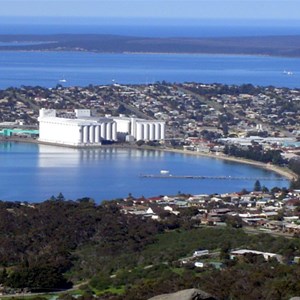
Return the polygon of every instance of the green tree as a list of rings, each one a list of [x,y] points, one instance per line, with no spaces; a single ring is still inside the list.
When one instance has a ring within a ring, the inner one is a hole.
[[[229,241],[225,241],[221,247],[220,252],[220,259],[222,260],[226,260],[230,259],[231,243]]]
[[[7,281],[8,274],[6,268],[3,268],[3,269],[0,275],[0,282],[1,284],[5,283],[6,279]]]
[[[91,287],[96,288],[98,290],[103,290],[107,289],[111,285],[112,281],[108,274],[99,273],[99,274],[91,279],[90,283]]]
[[[56,198],[58,201],[64,201],[65,199],[64,195],[60,192]]]
[[[241,218],[240,217],[236,215],[237,216],[227,216],[225,220],[225,223],[229,226],[233,227],[234,228],[241,228],[243,226],[243,222]]]
[[[257,191],[261,191],[262,189],[261,184],[259,180],[256,180],[254,185],[254,189],[252,190]]]

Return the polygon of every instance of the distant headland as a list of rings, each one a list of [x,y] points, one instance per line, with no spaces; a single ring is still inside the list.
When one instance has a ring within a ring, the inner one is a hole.
[[[127,36],[94,34],[58,34],[56,35],[0,35],[0,50],[11,51],[84,51],[104,53],[176,53],[181,54],[185,53],[192,54],[228,54],[281,56],[292,57],[300,57],[300,36],[271,36],[249,37],[195,38],[176,37],[172,38],[129,37]]]

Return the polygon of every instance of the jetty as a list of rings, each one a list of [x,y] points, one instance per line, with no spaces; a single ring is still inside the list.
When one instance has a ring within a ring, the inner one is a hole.
[[[251,181],[255,180],[268,181],[272,181],[276,180],[281,181],[288,181],[288,179],[283,177],[275,177],[277,178],[271,177],[258,177],[238,176],[216,176],[196,175],[179,175],[165,174],[167,175],[159,174],[141,174],[140,176],[141,178],[160,179],[188,179],[209,180],[245,180]]]

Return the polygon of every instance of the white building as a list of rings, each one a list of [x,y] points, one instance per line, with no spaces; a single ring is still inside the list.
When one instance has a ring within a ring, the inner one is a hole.
[[[56,110],[50,109],[41,109],[38,120],[39,122],[39,141],[44,142],[74,146],[94,146],[101,145],[105,141],[111,141],[124,140],[128,137],[134,140],[164,140],[165,136],[165,122],[161,121],[137,119],[138,118],[120,117],[92,117],[90,111],[90,110],[83,109],[75,110],[76,119],[56,117]]]
[[[133,136],[136,141],[141,140],[147,141],[160,140],[165,140],[165,122],[156,120],[149,120],[134,118],[124,117],[112,117],[117,124],[117,134],[118,138],[122,139],[125,135]]]
[[[282,256],[278,254],[274,253],[263,252],[254,250],[244,249],[239,249],[241,250],[237,250],[231,251],[231,253],[230,258],[232,259],[236,257],[243,256],[247,254],[262,255],[266,261],[272,258],[276,258],[279,262],[280,261],[282,260]]]
[[[38,117],[39,125],[39,141],[74,146],[99,145],[104,141],[117,141],[116,132],[116,122],[108,118],[96,118],[90,117],[90,114],[79,111],[81,110],[76,110],[77,119],[60,118],[56,116],[56,111],[54,110],[41,109],[39,119]]]

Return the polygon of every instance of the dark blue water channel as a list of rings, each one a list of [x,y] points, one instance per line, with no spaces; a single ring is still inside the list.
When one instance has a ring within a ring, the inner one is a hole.
[[[254,185],[254,181],[233,180],[214,180],[178,179],[151,179],[141,178],[139,174],[159,174],[161,170],[169,170],[172,175],[234,176],[267,177],[272,180],[261,181],[261,183],[269,187],[278,186],[288,186],[288,181],[282,181],[280,176],[276,174],[257,167],[210,158],[158,151],[153,151],[133,149],[110,148],[89,150],[87,149],[81,150],[43,145],[7,142],[0,144],[0,158],[1,162],[0,175],[0,199],[5,200],[39,202],[47,199],[62,192],[67,199],[75,199],[87,196],[94,198],[98,203],[102,201],[120,197],[126,197],[131,192],[135,197],[177,194],[179,191],[192,194],[213,193],[240,191],[244,188],[252,190]]]

